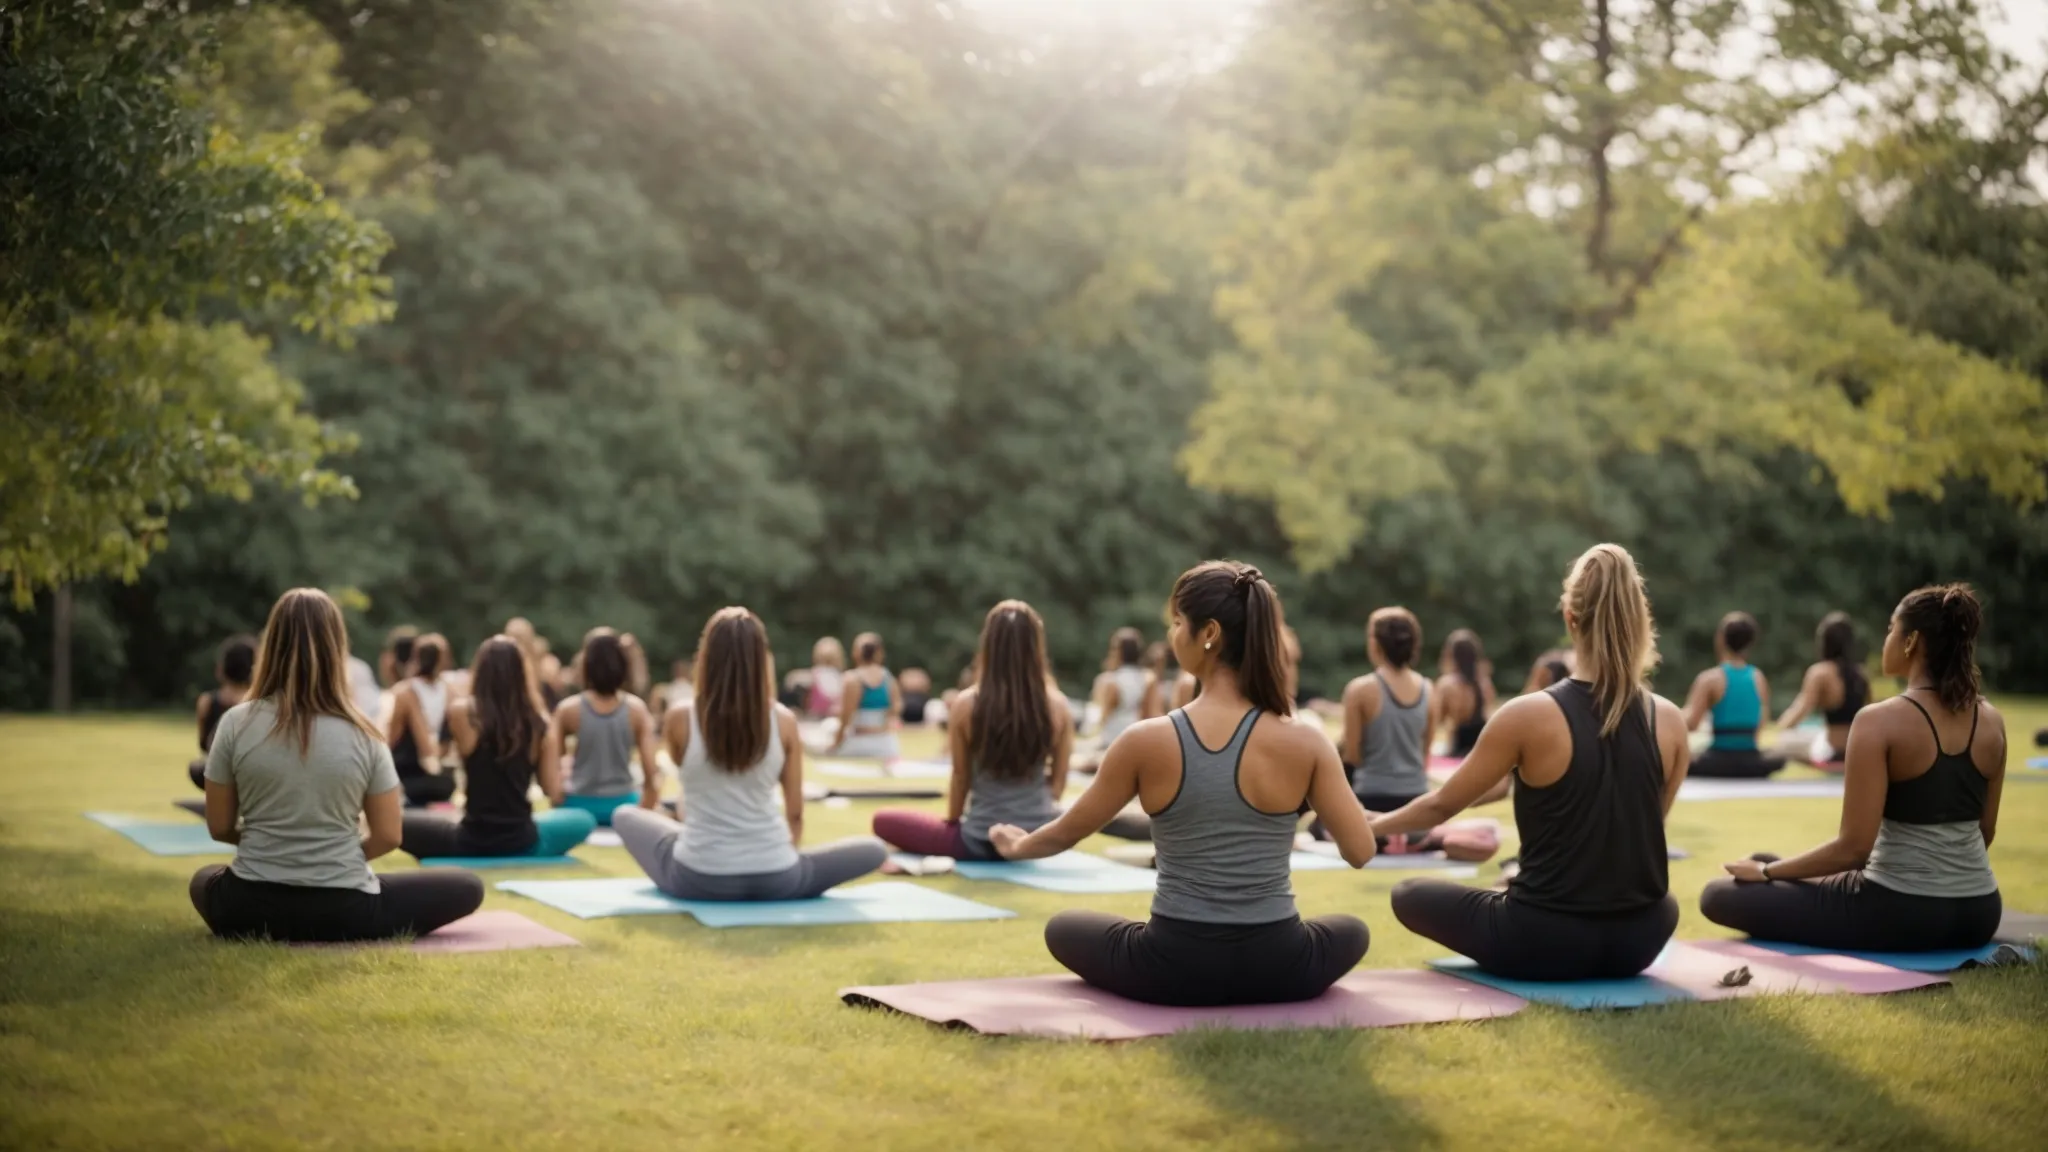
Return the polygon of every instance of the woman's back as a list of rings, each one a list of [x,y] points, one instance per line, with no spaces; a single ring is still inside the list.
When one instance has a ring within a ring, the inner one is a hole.
[[[1757,679],[1758,673],[1753,665],[1724,662],[1720,666],[1723,682],[1721,695],[1711,708],[1713,727],[1712,746],[1716,748],[1751,749],[1757,747],[1757,733],[1762,721],[1762,702]]]
[[[364,858],[357,826],[365,797],[399,787],[389,750],[342,716],[320,715],[312,719],[310,740],[304,752],[287,732],[274,730],[276,711],[272,702],[258,698],[232,708],[219,724],[207,769],[207,778],[234,786],[243,827],[232,870],[243,879],[300,886],[378,891],[377,882]]]
[[[980,858],[997,857],[988,833],[996,824],[1011,824],[1034,830],[1058,816],[1058,803],[1051,790],[1050,757],[1060,749],[1060,736],[1071,722],[1068,703],[1055,692],[1047,692],[1045,745],[1048,759],[1027,766],[1023,772],[997,771],[990,767],[992,757],[984,750],[973,758],[967,802],[960,825],[961,836]],[[960,724],[964,726],[970,751],[990,730],[981,687],[966,690],[960,698]]]
[[[1358,767],[1353,779],[1354,790],[1361,796],[1390,797],[1413,797],[1427,791],[1426,748],[1430,711],[1430,684],[1420,676],[1404,668],[1390,675],[1384,670],[1377,670],[1371,675],[1379,690],[1379,709],[1361,732]]]
[[[537,747],[505,753],[491,732],[480,731],[474,747],[464,751],[463,762],[466,799],[461,824],[469,834],[472,846],[512,852],[524,849],[533,842],[534,832],[529,792],[537,772]]]
[[[1210,924],[1266,924],[1297,915],[1291,884],[1291,858],[1298,815],[1316,762],[1308,738],[1328,739],[1251,708],[1233,718],[1192,706],[1169,713],[1171,737],[1155,721],[1145,723],[1160,734],[1146,743],[1147,754],[1139,769],[1141,799],[1150,814],[1159,875],[1151,910],[1154,916]]]
[[[586,692],[578,697],[579,715],[577,719],[576,743],[568,790],[573,795],[602,797],[623,795],[632,791],[634,786],[631,764],[635,743],[631,717],[631,702],[622,694],[615,697],[610,712],[600,712],[592,694]]]
[[[1107,683],[1115,688],[1116,696],[1115,705],[1106,712],[1101,721],[1100,736],[1105,744],[1114,740],[1139,719],[1150,679],[1149,674],[1141,664],[1126,664],[1102,674]]]
[[[1510,897],[1538,907],[1572,913],[1613,913],[1635,911],[1661,901],[1668,893],[1668,857],[1663,819],[1667,769],[1655,728],[1655,701],[1645,696],[1630,706],[1612,735],[1601,736],[1601,706],[1590,682],[1570,679],[1545,690],[1562,716],[1570,740],[1537,756],[1525,756],[1512,799],[1521,842],[1521,870],[1510,889]],[[1565,752],[1560,773],[1558,751]]]
[[[1982,827],[1992,779],[2003,774],[1998,758],[2002,743],[1980,736],[1981,701],[1957,714],[1931,698],[1924,704],[1910,693],[1872,709],[1857,724],[1883,743],[1887,781],[1881,824],[1864,873],[1892,890],[1920,896],[1951,897],[1981,896],[1997,890]]]
[[[678,769],[682,788],[682,830],[675,847],[675,858],[690,869],[715,876],[775,872],[792,866],[799,859],[783,807],[782,778],[787,757],[778,714],[770,718],[766,745],[758,761],[735,773],[712,762],[695,705],[684,705],[689,728],[688,743]]]

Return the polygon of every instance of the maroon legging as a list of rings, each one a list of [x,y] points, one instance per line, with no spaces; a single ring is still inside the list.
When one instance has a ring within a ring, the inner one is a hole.
[[[886,809],[876,813],[872,822],[873,834],[896,849],[924,856],[943,856],[958,859],[974,859],[980,855],[971,851],[965,841],[957,821],[947,821],[930,813],[911,810]]]

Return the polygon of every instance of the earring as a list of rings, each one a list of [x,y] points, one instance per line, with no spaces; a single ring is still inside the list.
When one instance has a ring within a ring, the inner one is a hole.
[[[1204,647],[1205,651],[1211,650],[1213,646],[1211,642],[1205,642]]]

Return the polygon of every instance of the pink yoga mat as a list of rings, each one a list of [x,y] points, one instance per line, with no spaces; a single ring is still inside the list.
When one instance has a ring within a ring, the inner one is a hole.
[[[1766,994],[1887,994],[1950,984],[1949,980],[1941,975],[1908,971],[1852,957],[1828,954],[1788,956],[1738,940],[1687,941],[1667,950],[1651,973],[1671,982],[1681,984],[1702,1001]],[[1724,974],[1746,965],[1752,975],[1748,985],[1723,988],[1719,982]]]
[[[1432,972],[1415,970],[1362,970],[1351,973],[1319,999],[1296,1004],[1211,1008],[1171,1008],[1141,1004],[1095,989],[1074,976],[1051,976],[846,988],[839,993],[844,1002],[858,1006],[882,1006],[945,1025],[966,1027],[984,1034],[1017,1034],[1076,1039],[1119,1040],[1158,1036],[1203,1026],[1248,1029],[1291,1027],[1358,1028],[1482,1019],[1513,1014],[1527,1005],[1520,997]]]
[[[421,953],[464,953],[581,946],[576,939],[539,924],[516,912],[496,910],[478,912],[444,926],[436,932],[414,939],[410,950]],[[359,944],[308,944],[299,946],[320,948],[343,947],[392,947],[395,941]]]

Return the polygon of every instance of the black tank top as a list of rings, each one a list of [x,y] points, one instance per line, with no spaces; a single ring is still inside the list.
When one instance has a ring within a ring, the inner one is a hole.
[[[1572,736],[1571,760],[1565,775],[1548,787],[1532,787],[1518,780],[1514,792],[1514,810],[1521,841],[1521,870],[1509,889],[1510,898],[1544,909],[1573,913],[1623,913],[1637,911],[1663,900],[1668,891],[1668,863],[1662,805],[1665,775],[1653,724],[1639,700],[1631,705],[1614,735],[1602,738],[1599,706],[1589,682],[1573,679],[1545,689],[1561,710]]]
[[[1943,752],[1932,718],[1918,702],[1906,695],[1905,699],[1927,719],[1937,752],[1930,770],[1910,780],[1889,783],[1882,814],[1885,820],[1918,825],[1980,822],[1988,793],[1988,782],[1975,766],[1969,750],[1973,747],[1979,710],[1973,707],[1971,730],[1961,753]]]
[[[486,740],[480,740],[475,750],[463,759],[466,799],[462,825],[467,842],[466,850],[486,855],[515,854],[531,848],[539,837],[532,820],[528,793],[537,768],[527,756],[499,757]]]
[[[1823,720],[1829,726],[1848,726],[1868,700],[1868,683],[1860,669],[1854,669],[1845,662],[1838,662],[1837,667],[1843,686],[1844,696],[1842,704],[1836,708],[1824,711]]]
[[[207,710],[200,723],[199,744],[201,752],[209,752],[219,723],[225,712],[230,706],[223,703],[219,690],[214,690],[207,694]]]
[[[1474,701],[1471,716],[1454,726],[1450,751],[1450,756],[1461,757],[1468,755],[1475,747],[1480,734],[1486,723],[1484,695],[1475,681],[1466,680],[1474,696]]]

